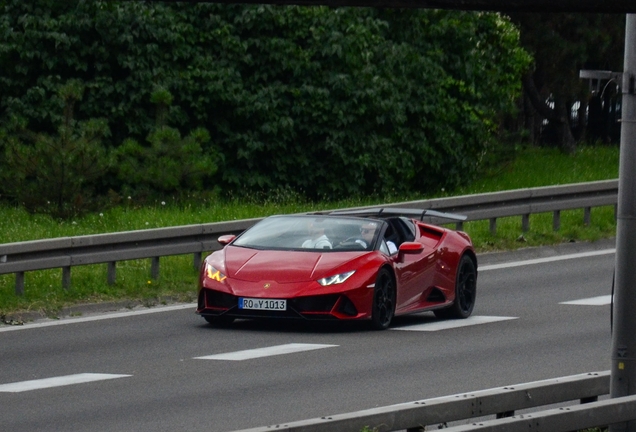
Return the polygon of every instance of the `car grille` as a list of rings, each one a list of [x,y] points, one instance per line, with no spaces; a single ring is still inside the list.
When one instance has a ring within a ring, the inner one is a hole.
[[[230,294],[224,293],[217,291],[206,289],[202,289],[198,301],[198,305],[200,309],[207,307],[209,308],[222,309],[230,309],[238,306],[238,298]]]
[[[339,297],[339,295],[324,295],[322,296],[314,296],[297,298],[289,300],[288,303],[289,304],[300,313],[309,312],[320,312],[327,313],[331,311]]]
[[[290,318],[325,319],[335,318],[331,314],[335,306],[338,313],[349,316],[355,316],[357,311],[353,303],[347,297],[336,294],[301,297],[287,300],[287,311],[242,310],[238,308],[238,297],[233,295],[208,289],[202,289],[199,295],[198,302],[198,308],[204,315],[225,315],[238,317],[255,318],[263,317]]]

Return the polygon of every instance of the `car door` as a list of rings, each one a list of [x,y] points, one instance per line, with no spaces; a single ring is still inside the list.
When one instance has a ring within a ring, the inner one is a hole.
[[[426,299],[421,294],[433,286],[435,278],[435,268],[437,260],[437,249],[432,246],[429,236],[423,236],[418,224],[401,218],[394,227],[400,234],[400,245],[411,242],[419,243],[423,246],[418,250],[407,250],[403,247],[392,257],[396,274],[398,290],[396,305],[396,312],[400,313],[420,308]]]

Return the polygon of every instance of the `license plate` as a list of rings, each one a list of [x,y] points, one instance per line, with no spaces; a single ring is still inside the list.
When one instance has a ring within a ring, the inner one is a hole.
[[[286,300],[267,299],[249,298],[239,298],[238,305],[239,309],[260,310],[282,311],[286,311]]]

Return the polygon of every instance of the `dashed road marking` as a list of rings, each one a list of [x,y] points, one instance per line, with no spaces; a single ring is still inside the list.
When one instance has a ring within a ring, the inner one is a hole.
[[[90,382],[128,377],[133,375],[111,374],[89,373],[81,373],[78,374],[41,379],[24,381],[5,384],[0,384],[0,392],[11,392],[11,393],[42,389]]]
[[[573,305],[581,305],[598,306],[602,306],[611,304],[612,300],[612,295],[604,295],[595,297],[576,300],[571,301],[561,302],[558,304]]]
[[[391,330],[418,331],[437,331],[457,328],[469,326],[489,323],[510,320],[518,319],[518,317],[488,316],[472,316],[466,319],[444,320],[408,326],[391,328]]]
[[[317,344],[290,343],[290,344],[253,349],[239,351],[213,355],[197,357],[193,359],[214,360],[222,360],[239,361],[263,357],[279,355],[314,350],[332,347],[336,347],[339,345]]]

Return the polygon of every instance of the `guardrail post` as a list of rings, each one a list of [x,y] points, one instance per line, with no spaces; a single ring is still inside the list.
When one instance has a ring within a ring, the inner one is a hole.
[[[15,294],[18,296],[22,296],[24,293],[24,272],[16,272],[15,275]]]
[[[585,226],[589,226],[591,222],[591,207],[585,207],[584,210],[583,222]]]
[[[62,268],[62,287],[66,290],[70,289],[71,283],[71,266],[67,266]]]
[[[559,231],[560,229],[560,212],[561,211],[557,210],[553,212],[553,231]]]
[[[156,280],[159,278],[159,268],[160,258],[158,257],[155,257],[151,258],[151,270],[150,275],[151,279]]]
[[[107,263],[107,283],[110,285],[114,285],[116,281],[116,263],[117,262],[113,261]]]
[[[200,268],[202,260],[202,252],[197,252],[193,254],[193,263],[194,269],[198,271]]]
[[[525,232],[529,231],[530,220],[530,216],[529,214],[526,214],[522,215],[522,231]]]
[[[490,218],[489,222],[489,226],[491,235],[496,235],[496,231],[497,227],[496,228],[497,223],[497,219],[495,218]]]

